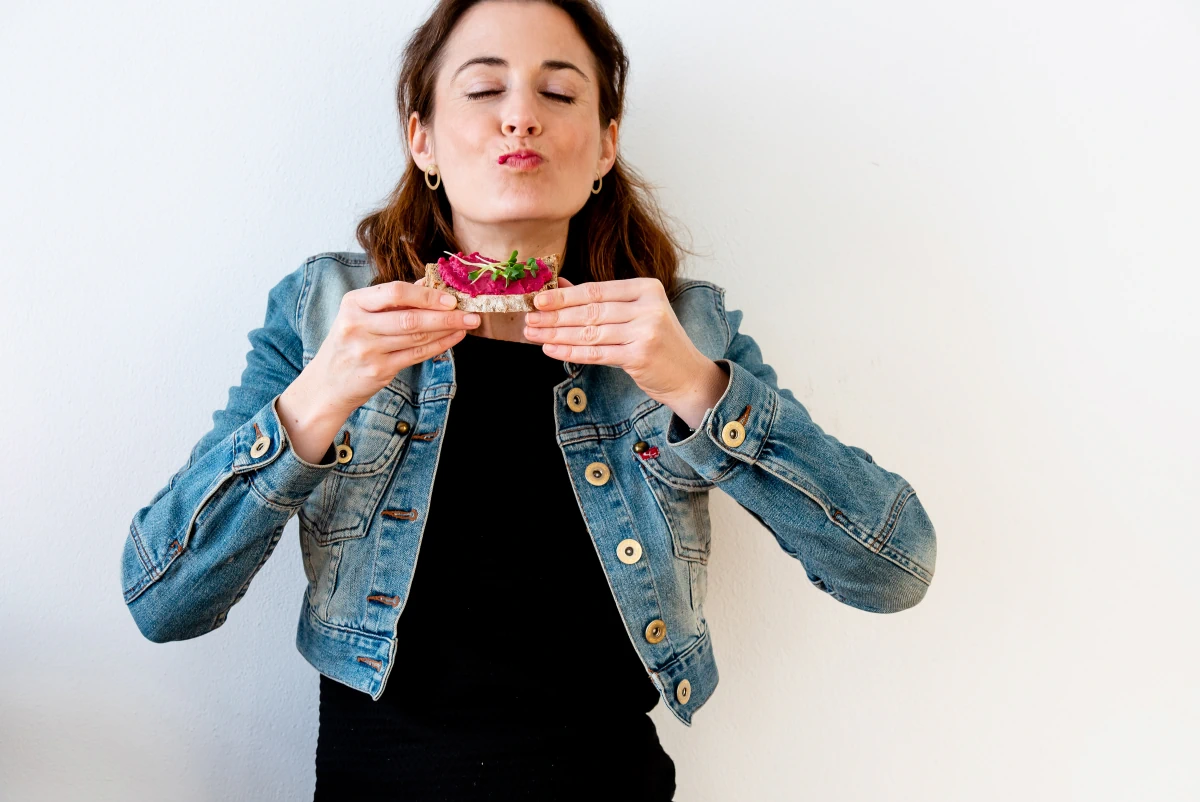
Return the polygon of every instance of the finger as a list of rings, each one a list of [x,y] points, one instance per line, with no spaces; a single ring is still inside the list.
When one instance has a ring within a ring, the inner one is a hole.
[[[364,329],[369,333],[381,336],[411,335],[418,332],[423,332],[472,328],[480,324],[479,314],[466,312],[461,310],[435,311],[416,308],[395,310],[385,310],[365,315]]]
[[[524,333],[526,338],[534,342],[564,344],[584,346],[591,345],[623,345],[635,341],[637,332],[631,323],[620,323],[595,326],[564,326],[548,328],[534,327],[527,327]]]
[[[640,298],[645,288],[642,278],[592,282],[587,282],[567,287],[548,290],[538,293],[534,298],[535,307],[539,310],[547,310],[596,301],[631,301]]]
[[[381,346],[381,353],[391,356],[400,352],[418,348],[434,343],[438,343],[448,339],[456,339],[456,335],[463,335],[467,332],[463,329],[456,329],[452,330],[429,330],[411,334],[390,336],[380,338]],[[445,345],[439,351],[444,349]]]
[[[631,321],[636,318],[638,311],[636,303],[626,302],[589,302],[582,305],[573,306],[541,312],[527,312],[525,320],[527,325],[540,327],[597,325],[609,323],[622,323]]]
[[[388,356],[401,359],[403,362],[412,364],[429,358],[441,353],[458,342],[466,335],[464,331],[450,333],[438,339],[410,348],[389,353]]]
[[[566,287],[575,286],[574,284],[564,277],[560,276],[558,278],[558,286],[564,286]]]
[[[542,348],[544,353],[555,358],[576,363],[587,364],[619,365],[624,364],[624,350],[628,346],[620,345],[573,345],[550,343],[543,343]]]
[[[405,307],[446,310],[453,308],[458,302],[454,296],[439,290],[402,281],[392,281],[351,291],[355,300],[363,310],[374,312]],[[442,297],[449,299],[449,303],[441,302]]]

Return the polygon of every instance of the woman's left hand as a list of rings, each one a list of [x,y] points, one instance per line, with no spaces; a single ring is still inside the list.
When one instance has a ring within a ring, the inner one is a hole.
[[[608,365],[622,368],[648,396],[676,409],[690,426],[694,425],[707,407],[714,405],[727,384],[727,373],[695,347],[674,313],[660,280],[648,277],[575,284],[560,276],[559,287],[535,295],[536,312],[527,312],[524,336],[532,342],[541,342],[545,354],[570,362]],[[680,407],[694,408],[698,402],[708,404],[699,408],[700,415],[684,414]]]

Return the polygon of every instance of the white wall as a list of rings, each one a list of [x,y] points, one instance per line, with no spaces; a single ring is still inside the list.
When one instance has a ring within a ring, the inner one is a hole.
[[[688,273],[722,283],[770,361],[824,429],[912,481],[939,530],[939,557],[932,589],[917,609],[885,617],[842,606],[809,585],[799,564],[726,495],[713,496],[715,547],[707,607],[722,684],[688,730],[659,705],[652,715],[679,769],[679,800],[1101,800],[1197,798],[1200,704],[1195,494],[1200,184],[1200,12],[1192,0],[808,3],[611,0],[605,5],[631,51],[634,70],[621,146],[707,253]],[[304,581],[294,524],[225,626],[200,639],[158,646],[143,639],[123,607],[116,568],[130,518],[182,463],[241,373],[249,330],[261,324],[268,287],[314,252],[354,248],[353,225],[392,185],[404,158],[391,99],[399,49],[425,3],[8,3],[0,11],[0,261],[5,452],[0,513],[0,799],[308,799],[312,793],[318,676],[293,647]]]

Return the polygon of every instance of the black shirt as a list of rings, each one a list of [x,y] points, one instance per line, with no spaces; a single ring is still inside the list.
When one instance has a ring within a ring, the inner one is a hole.
[[[397,655],[380,700],[321,675],[316,800],[346,799],[354,791],[376,791],[407,800],[593,799],[670,801],[675,789],[675,765],[660,745],[650,711],[661,698],[632,644],[576,500],[554,425],[552,388],[569,379],[561,360],[545,355],[539,345],[491,339],[468,333],[454,348],[457,389],[450,403],[432,495],[409,595],[397,624]]]

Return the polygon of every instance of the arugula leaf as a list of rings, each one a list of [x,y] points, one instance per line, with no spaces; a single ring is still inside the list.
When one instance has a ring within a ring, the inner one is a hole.
[[[538,268],[536,257],[531,257],[524,262],[519,262],[517,257],[518,251],[514,249],[505,262],[498,262],[481,265],[477,262],[468,262],[462,257],[457,254],[450,254],[464,264],[478,267],[478,269],[469,272],[468,276],[471,281],[476,281],[484,272],[490,271],[492,280],[497,280],[502,277],[505,279],[505,288],[509,286],[510,281],[523,279],[527,273],[532,276],[537,274]]]

